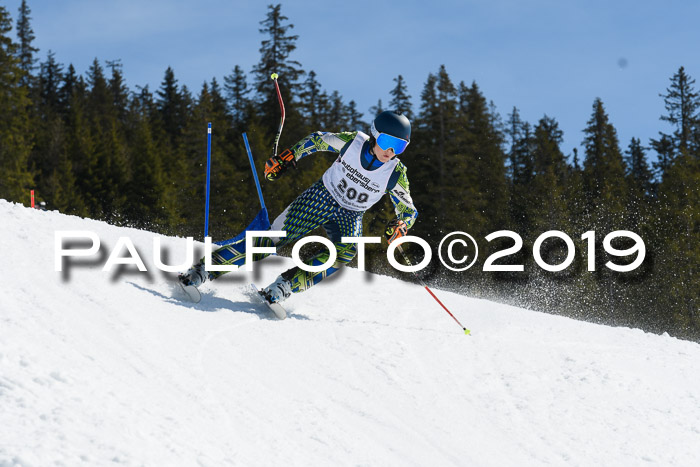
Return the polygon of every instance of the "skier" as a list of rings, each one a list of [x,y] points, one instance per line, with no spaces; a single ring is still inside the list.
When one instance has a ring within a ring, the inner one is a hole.
[[[335,133],[315,132],[267,161],[264,171],[267,180],[275,181],[299,160],[315,152],[324,151],[339,153],[338,157],[321,178],[295,199],[273,222],[271,229],[286,231],[286,238],[255,238],[254,246],[279,247],[297,240],[322,225],[337,250],[337,259],[332,266],[321,272],[307,272],[296,266],[283,273],[260,293],[270,303],[280,303],[292,294],[306,290],[351,261],[357,253],[356,244],[340,242],[342,237],[358,237],[362,235],[362,220],[364,212],[380,200],[384,193],[389,193],[397,217],[386,224],[385,237],[391,242],[405,235],[416,219],[417,212],[410,195],[405,165],[395,157],[404,152],[410,140],[411,124],[405,116],[391,111],[379,113],[373,122],[369,136],[360,131]],[[237,242],[220,248],[212,253],[212,264],[242,266],[245,262],[245,237]],[[225,272],[206,272],[203,259],[178,278],[183,284],[197,287],[207,280],[214,280]],[[321,252],[306,263],[314,266],[325,264],[329,257],[328,252]],[[254,261],[264,258],[269,254],[254,254]]]

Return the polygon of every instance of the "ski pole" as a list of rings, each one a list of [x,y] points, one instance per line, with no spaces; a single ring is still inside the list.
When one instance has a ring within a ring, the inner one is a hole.
[[[277,95],[281,110],[281,118],[278,130],[274,141],[273,156],[277,156],[279,139],[280,139],[284,123],[285,117],[285,109],[278,82],[278,73],[272,73],[271,77],[275,84]]]
[[[418,275],[415,271],[412,271],[414,275],[418,280],[421,284],[428,292],[442,307],[454,320],[464,331],[466,335],[470,335],[470,330],[463,326],[457,319],[449,310],[436,296],[427,285]],[[409,266],[413,266],[411,261],[403,250],[400,245],[396,247],[402,255],[404,259]]]

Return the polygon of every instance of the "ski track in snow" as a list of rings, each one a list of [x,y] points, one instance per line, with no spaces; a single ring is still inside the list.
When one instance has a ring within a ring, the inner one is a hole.
[[[292,264],[287,258],[268,258],[250,275],[235,273],[203,286],[199,305],[178,300],[174,273],[164,274],[153,267],[152,233],[49,212],[41,212],[0,200],[0,244],[7,286],[0,296],[0,466],[102,465],[305,466],[317,465],[494,466],[700,465],[700,345],[632,329],[606,327],[438,291],[438,296],[474,334],[466,337],[426,292],[414,284],[349,269],[286,302],[289,318],[278,322],[265,308],[248,299],[247,283],[267,284]],[[93,230],[103,242],[99,258],[74,260],[67,273],[54,272],[54,232],[58,230]],[[131,265],[113,273],[101,271],[119,236],[130,236],[150,272],[138,273]],[[183,262],[185,239],[163,237],[161,244],[171,252],[169,263]]]

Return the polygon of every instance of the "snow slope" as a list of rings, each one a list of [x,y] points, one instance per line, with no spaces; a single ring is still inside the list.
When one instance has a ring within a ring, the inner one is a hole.
[[[422,288],[406,282],[347,269],[334,278],[286,302],[291,317],[282,322],[251,301],[244,290],[250,278],[236,272],[205,286],[203,301],[195,306],[174,299],[173,274],[160,273],[152,265],[153,234],[50,212],[40,212],[0,200],[0,241],[5,289],[0,295],[0,466],[153,465],[255,466],[366,465],[388,466],[657,465],[700,466],[700,345],[630,329],[605,327],[438,291],[439,297],[474,334],[467,337]],[[54,232],[58,230],[92,230],[100,236],[103,254],[63,273],[54,271]],[[148,275],[130,267],[109,273],[100,270],[120,235],[130,237],[149,269]],[[292,263],[286,258],[270,258],[259,264],[253,280],[264,286]],[[173,265],[184,260],[184,239],[162,238]]]

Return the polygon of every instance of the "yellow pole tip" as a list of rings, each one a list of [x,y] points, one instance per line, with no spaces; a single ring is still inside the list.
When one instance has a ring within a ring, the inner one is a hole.
[[[278,78],[278,74],[277,73],[273,73],[271,76],[271,79],[276,80]]]
[[[471,334],[470,330],[466,329],[465,330],[465,335],[469,335]]]

